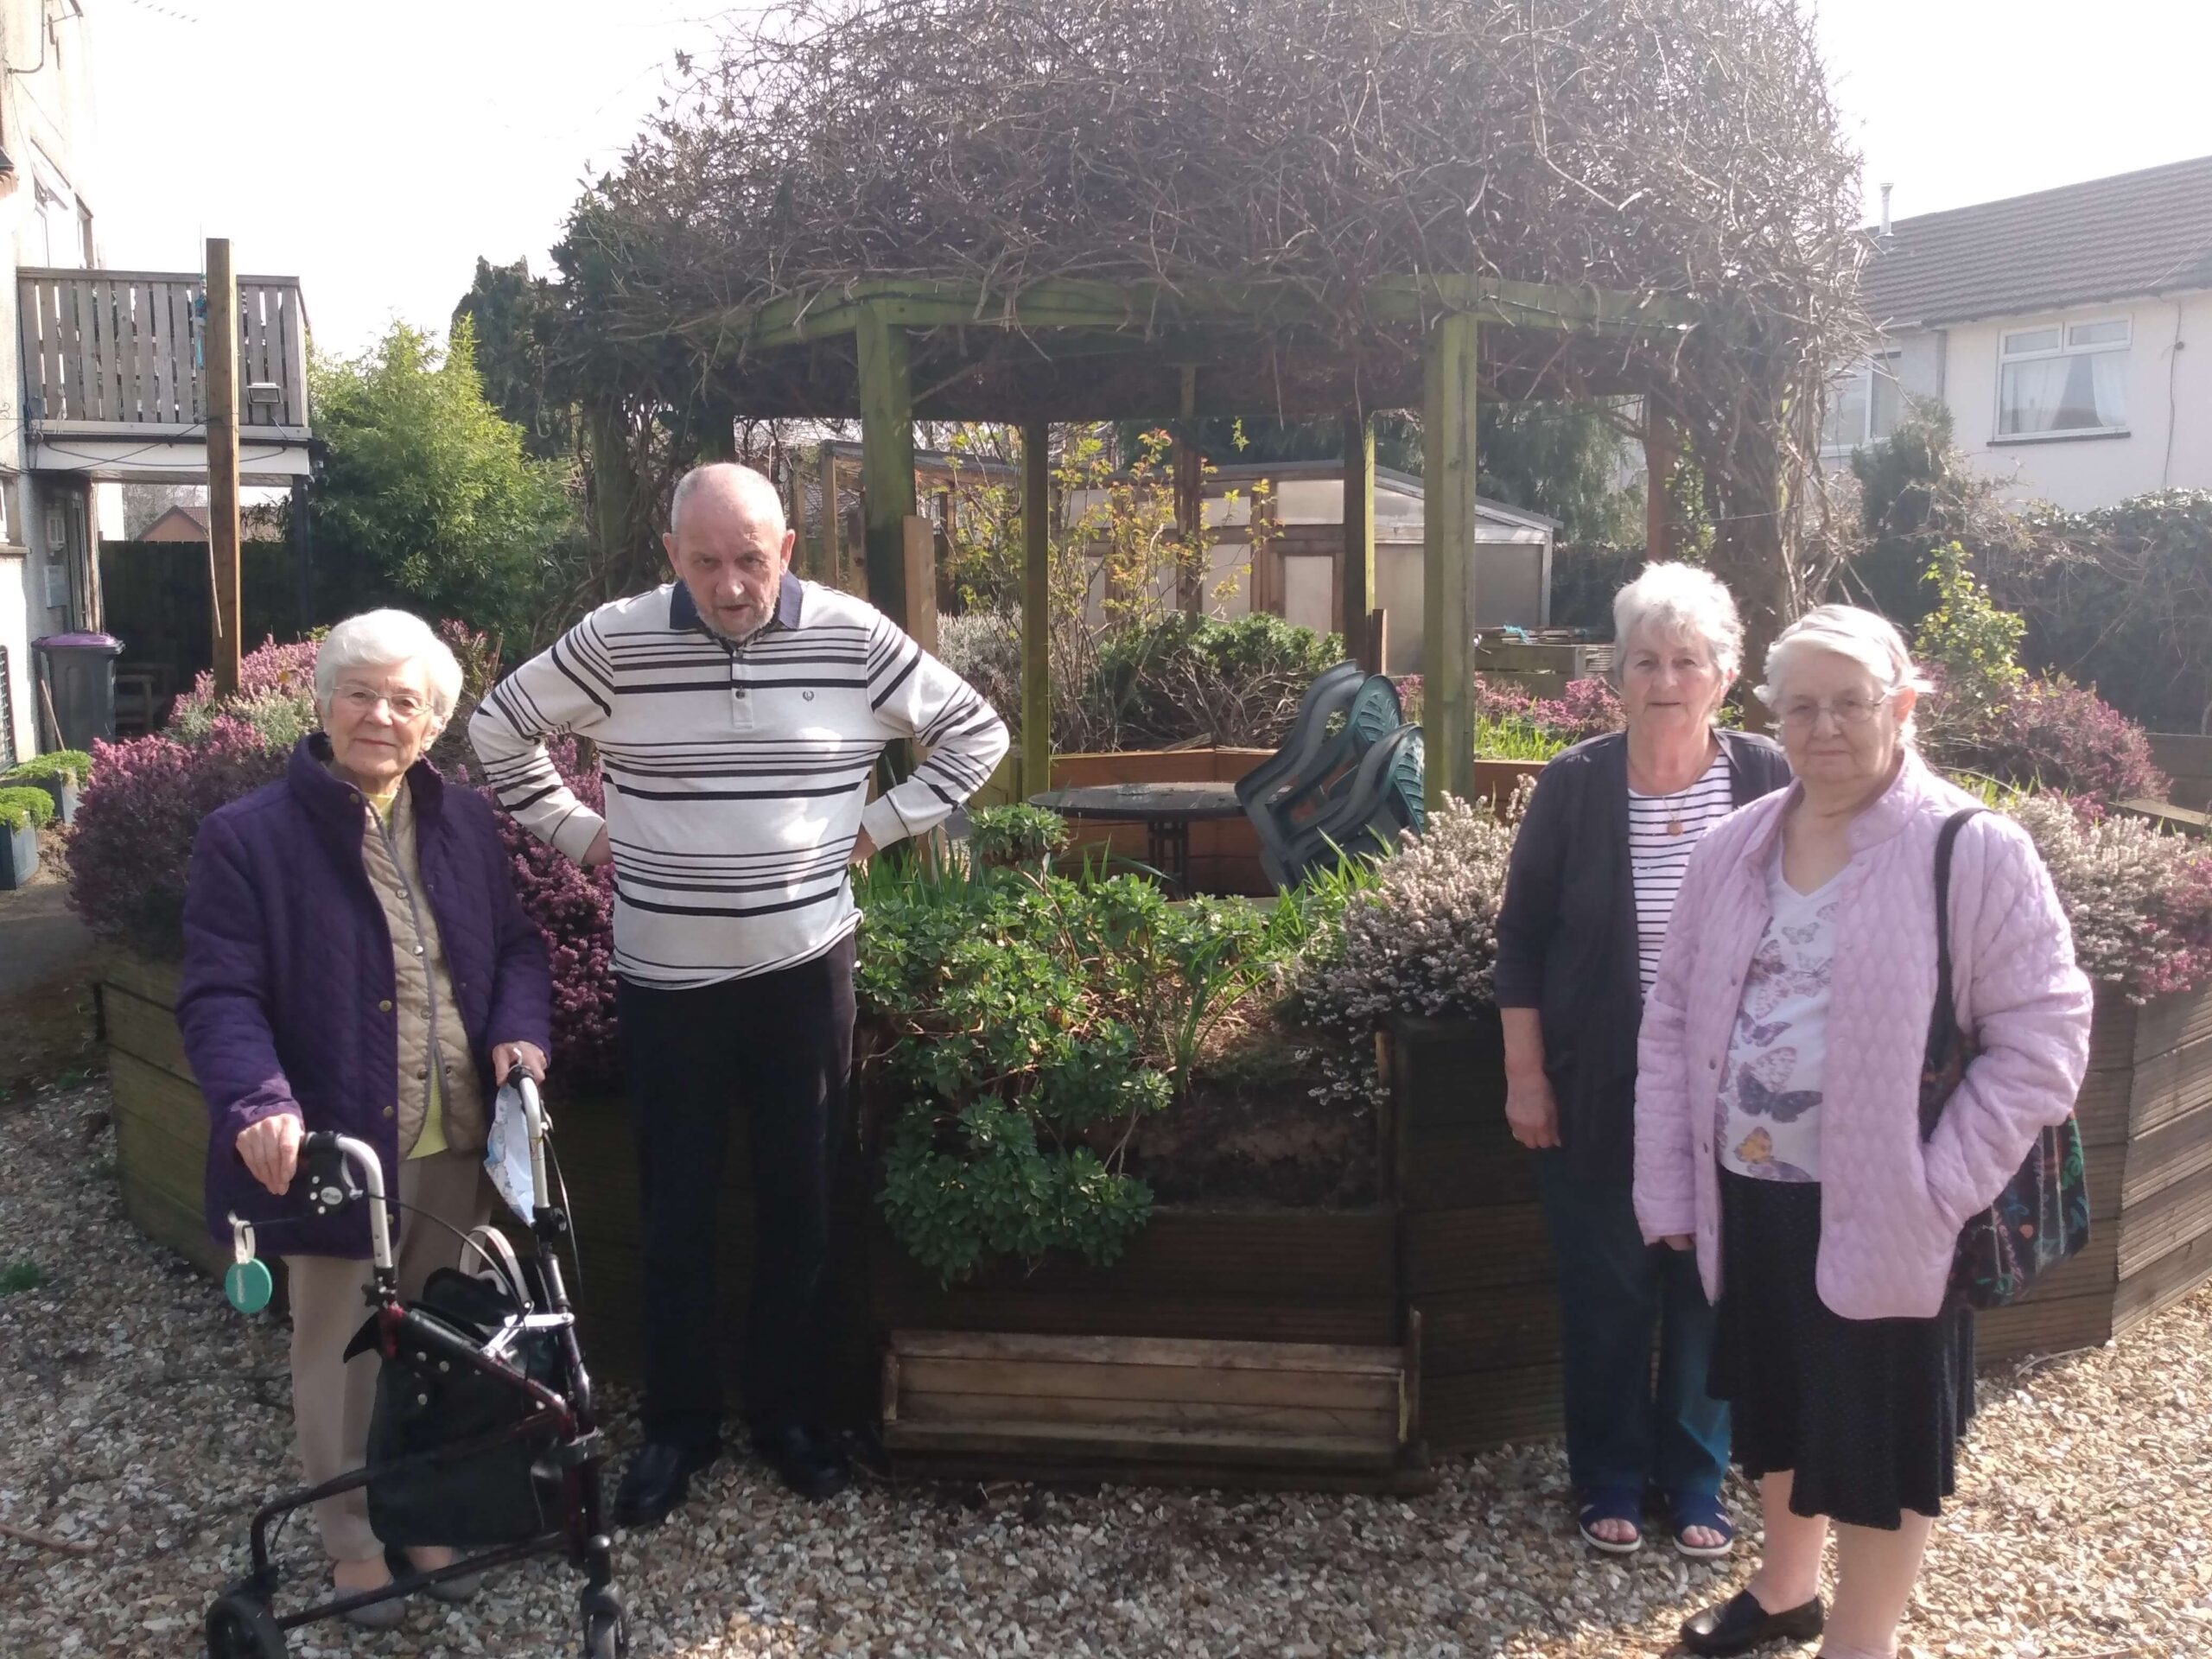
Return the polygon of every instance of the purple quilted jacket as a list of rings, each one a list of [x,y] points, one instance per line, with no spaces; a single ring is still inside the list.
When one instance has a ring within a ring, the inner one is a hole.
[[[389,1186],[397,1180],[398,1058],[392,939],[363,865],[364,814],[359,794],[326,770],[327,741],[318,734],[302,741],[283,779],[209,814],[196,836],[187,888],[183,974],[176,1012],[187,1054],[211,1114],[205,1210],[211,1236],[228,1245],[230,1211],[255,1224],[262,1252],[363,1258],[369,1253],[365,1209],[355,1205],[331,1217],[310,1218],[298,1200],[270,1195],[245,1169],[234,1147],[240,1130],[280,1111],[300,1114],[308,1129],[340,1131],[378,1148]],[[550,977],[544,938],[518,904],[490,806],[473,791],[448,786],[426,762],[409,772],[423,889],[444,944],[454,990],[487,1100],[491,1099],[490,1050],[499,1042],[525,1041],[550,1051]]]
[[[1821,1123],[1822,1212],[1815,1283],[1823,1303],[1843,1318],[1930,1317],[1940,1311],[1958,1235],[1967,1216],[1992,1203],[2025,1158],[2037,1133],[2070,1112],[2088,1061],[2091,988],[2074,961],[2070,929],[2040,857],[2022,828],[1994,812],[1976,815],[1960,833],[1950,880],[1955,991],[1961,1022],[1980,1048],[1924,1146],[1917,1121],[1920,1077],[1936,985],[1933,852],[1944,818],[1973,801],[1909,753],[1895,784],[1853,823],[1837,918]],[[1796,787],[1745,806],[1711,830],[1691,855],[1642,1027],[1636,1112],[1634,1204],[1645,1238],[1693,1235],[1707,1296],[1722,1294],[1716,1131],[1718,1084],[1747,970],[1771,912],[1764,874]]]

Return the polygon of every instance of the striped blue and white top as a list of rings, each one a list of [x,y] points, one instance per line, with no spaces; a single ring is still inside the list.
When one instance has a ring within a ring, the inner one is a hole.
[[[863,826],[879,848],[933,827],[988,779],[1009,746],[1006,726],[979,695],[864,601],[785,575],[774,617],[748,640],[734,644],[707,630],[681,582],[601,607],[492,689],[468,730],[499,801],[533,834],[577,860],[606,827],[615,868],[614,971],[657,988],[685,988],[778,970],[818,957],[850,932],[858,918],[846,874],[850,850]],[[544,746],[556,734],[588,737],[599,751],[606,785],[605,817],[583,804],[561,779]],[[926,753],[912,776],[874,801],[866,800],[871,773],[886,744],[909,737]]]
[[[1707,770],[1685,790],[1669,795],[1647,795],[1629,790],[1629,842],[1638,930],[1640,976],[1643,990],[1648,995],[1655,982],[1661,950],[1691,852],[1707,830],[1733,811],[1731,767],[1724,747]]]

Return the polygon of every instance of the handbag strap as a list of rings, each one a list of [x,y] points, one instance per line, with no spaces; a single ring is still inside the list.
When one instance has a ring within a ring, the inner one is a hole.
[[[1942,825],[1936,847],[1934,871],[1937,952],[1937,981],[1926,1049],[1925,1065],[1932,1072],[1945,1066],[1961,1035],[1954,996],[1949,908],[1950,875],[1956,840],[1966,822],[1985,810],[1976,805],[1953,812]],[[1944,1102],[1923,1103],[1923,1135],[1924,1140],[1933,1133]]]

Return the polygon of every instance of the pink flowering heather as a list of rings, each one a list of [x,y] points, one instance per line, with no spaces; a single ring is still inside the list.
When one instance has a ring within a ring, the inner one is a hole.
[[[94,932],[158,959],[181,956],[181,913],[190,849],[200,822],[207,813],[281,776],[289,756],[267,746],[260,733],[242,721],[219,715],[200,743],[188,745],[158,734],[116,744],[95,744],[92,774],[79,804],[75,830],[67,851],[72,905]]]
[[[1569,745],[1622,728],[1625,716],[1611,683],[1599,677],[1569,682],[1558,699],[1540,698],[1515,682],[1487,679],[1478,674],[1471,683],[1471,710],[1477,721],[1525,722],[1548,737]],[[1422,676],[1410,675],[1395,678],[1407,721],[1420,722],[1424,704]]]
[[[2163,799],[2169,782],[2157,767],[2144,729],[2088,690],[2061,677],[2028,679],[1988,709],[1955,709],[1944,695],[1942,670],[1926,671],[1931,684],[1917,718],[1923,750],[1936,764],[1952,770],[1980,773],[2014,786],[2061,791],[2099,809],[2131,798]]]

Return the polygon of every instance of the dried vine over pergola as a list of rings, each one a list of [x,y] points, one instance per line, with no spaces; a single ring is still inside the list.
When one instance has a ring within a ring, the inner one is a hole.
[[[863,416],[872,596],[903,609],[898,531],[912,499],[907,423],[916,416],[1022,421],[1040,451],[1042,422],[1220,413],[1344,417],[1349,461],[1361,461],[1360,422],[1378,408],[1424,410],[1428,505],[1432,770],[1452,785],[1464,740],[1464,588],[1471,541],[1474,399],[1640,395],[1658,432],[1696,460],[1717,530],[1715,556],[1762,637],[1826,582],[1820,538],[1806,534],[1827,376],[1859,346],[1857,162],[1841,141],[1804,15],[1783,0],[801,0],[727,43],[579,208],[568,238],[572,356],[582,378],[737,415]],[[1346,562],[1346,616],[1371,604],[1371,539]]]

